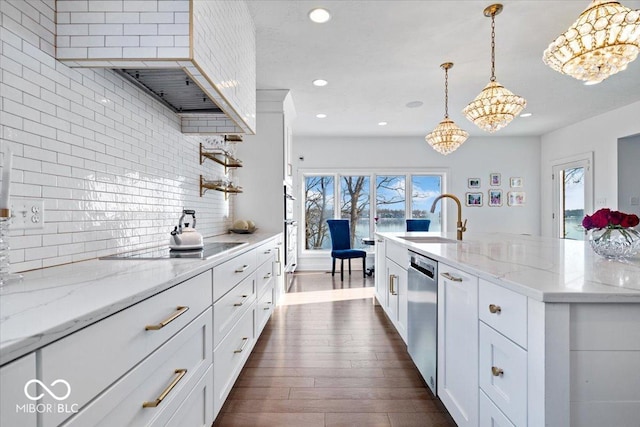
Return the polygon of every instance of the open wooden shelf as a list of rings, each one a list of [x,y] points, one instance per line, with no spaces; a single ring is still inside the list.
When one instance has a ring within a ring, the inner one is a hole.
[[[229,154],[225,151],[218,149],[205,149],[200,142],[200,164],[203,163],[205,158],[209,159],[219,164],[224,166],[226,175],[227,169],[231,168],[235,168],[242,167],[242,162]]]
[[[207,190],[212,190],[219,191],[225,193],[225,201],[229,194],[237,194],[243,192],[241,187],[236,187],[231,185],[225,184],[215,181],[209,181],[205,180],[201,174],[200,177],[200,197],[202,197]]]

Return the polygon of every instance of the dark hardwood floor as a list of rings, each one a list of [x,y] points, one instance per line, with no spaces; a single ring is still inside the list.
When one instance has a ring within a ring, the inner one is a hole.
[[[423,426],[455,426],[454,422],[424,384],[406,351],[406,346],[380,307],[372,304],[373,278],[363,278],[361,272],[355,270],[351,277],[346,274],[344,284],[324,272],[297,274],[283,305],[277,308],[265,329],[215,423],[214,427],[237,426],[293,426],[309,427],[320,426]]]

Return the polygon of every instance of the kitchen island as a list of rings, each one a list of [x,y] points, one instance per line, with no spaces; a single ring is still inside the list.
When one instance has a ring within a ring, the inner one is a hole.
[[[438,395],[460,426],[494,425],[565,426],[637,426],[640,413],[640,257],[623,262],[606,260],[594,254],[587,242],[495,233],[466,233],[462,242],[455,241],[455,233],[378,233],[376,253],[376,297],[402,335],[406,327],[406,276],[410,250],[439,262],[438,293]]]

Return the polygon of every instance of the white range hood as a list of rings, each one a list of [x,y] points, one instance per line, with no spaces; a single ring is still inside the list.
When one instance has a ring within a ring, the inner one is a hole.
[[[144,1],[126,0],[92,1],[56,0],[56,55],[58,60],[72,67],[100,67],[113,69],[149,92],[181,116],[183,133],[214,134],[255,134],[256,85],[255,67],[255,26],[244,1],[228,0],[154,0]]]

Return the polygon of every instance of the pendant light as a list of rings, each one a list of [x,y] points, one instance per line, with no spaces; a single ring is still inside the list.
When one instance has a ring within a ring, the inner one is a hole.
[[[558,72],[571,76],[588,84],[594,84],[599,83],[610,76],[626,69],[628,63],[636,59],[640,50],[640,11],[630,9],[621,5],[618,1],[612,1],[594,0],[582,13],[570,28],[549,45],[543,54],[543,62]]]
[[[509,124],[526,106],[526,99],[514,94],[497,82],[495,75],[495,15],[499,14],[504,7],[500,4],[493,4],[484,9],[484,15],[491,18],[492,22],[491,27],[491,76],[490,81],[481,92],[463,111],[466,117],[480,128],[491,133],[501,129]]]
[[[424,138],[439,154],[447,155],[454,151],[468,139],[468,133],[457,126],[448,116],[448,70],[453,67],[453,63],[447,62],[440,65],[445,71],[445,117],[435,129]]]

